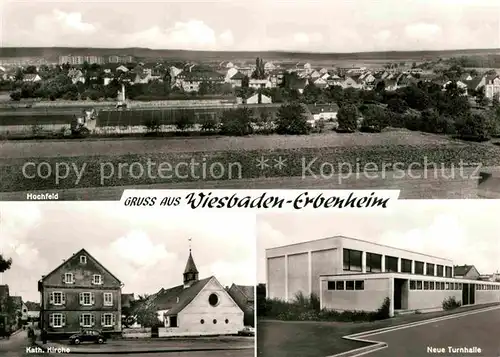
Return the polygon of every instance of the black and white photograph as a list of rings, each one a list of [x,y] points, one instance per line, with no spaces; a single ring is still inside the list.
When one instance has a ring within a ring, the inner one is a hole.
[[[35,354],[74,353],[89,355],[132,354],[137,356],[208,357],[253,357],[255,353],[255,215],[235,214],[228,213],[224,215],[184,213],[170,213],[167,217],[160,212],[124,210],[114,204],[62,203],[18,203],[0,203],[0,354],[7,356],[26,356]]]
[[[500,320],[500,250],[498,213],[500,202],[493,200],[414,200],[399,202],[397,210],[365,213],[355,211],[336,213],[259,213],[257,220],[257,355],[264,357],[389,356],[420,356],[429,355],[458,356],[498,356],[500,352],[499,330]]]
[[[119,200],[125,188],[236,189],[240,188],[401,189],[401,199],[500,198],[500,2],[496,0],[389,0],[289,1],[273,0],[145,1],[85,1],[5,0],[1,2],[0,65],[0,200]]]

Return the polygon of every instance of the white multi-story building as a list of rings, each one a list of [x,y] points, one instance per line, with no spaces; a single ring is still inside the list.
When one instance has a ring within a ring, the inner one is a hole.
[[[500,96],[500,76],[496,74],[496,76],[489,77],[486,79],[485,90],[485,96],[490,99],[492,99],[496,96]]]
[[[453,264],[451,260],[342,236],[336,236],[266,250],[267,280],[267,297],[290,301],[300,292],[306,295],[314,294],[319,296],[321,308],[336,310],[349,310],[376,311],[382,304],[385,298],[389,298],[391,315],[398,311],[430,311],[442,308],[443,299],[453,297],[464,305],[489,303],[500,301],[500,283],[488,282],[454,277]]]

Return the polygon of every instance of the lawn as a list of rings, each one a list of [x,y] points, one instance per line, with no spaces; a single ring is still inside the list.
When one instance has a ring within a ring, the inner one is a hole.
[[[405,131],[395,131],[378,134],[337,134],[333,133],[307,136],[258,136],[245,138],[227,137],[184,138],[148,140],[98,140],[39,142],[1,142],[0,149],[2,156],[0,160],[0,192],[113,186],[186,182],[216,180],[230,180],[277,177],[294,177],[313,174],[327,176],[334,172],[354,172],[367,169],[379,171],[383,168],[389,172],[394,165],[401,169],[413,163],[427,164],[433,163],[447,167],[459,165],[461,161],[469,164],[482,163],[484,167],[500,165],[500,148],[491,144],[466,143],[435,135],[427,135]],[[28,162],[50,165],[53,174],[47,178],[25,178],[21,168]],[[66,178],[55,184],[54,169],[59,164],[62,170],[71,169]],[[257,168],[258,160],[263,157],[268,160],[265,168]],[[77,175],[74,168],[83,169],[80,181],[76,184]],[[280,158],[286,164],[281,167],[273,166]],[[194,162],[198,166],[193,169],[185,164]],[[168,168],[167,172],[158,172],[159,167]]]
[[[342,337],[353,334],[376,329],[401,325],[472,310],[493,306],[499,304],[486,304],[484,305],[460,308],[452,311],[444,311],[422,314],[411,314],[399,316],[390,319],[373,322],[350,323],[334,322],[290,322],[263,320],[259,320],[257,326],[257,356],[262,357],[324,357],[333,355],[366,346],[364,343],[346,340]]]

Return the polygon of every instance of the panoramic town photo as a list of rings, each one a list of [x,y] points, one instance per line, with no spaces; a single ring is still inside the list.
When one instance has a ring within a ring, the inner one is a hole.
[[[255,290],[255,215],[229,214],[224,216],[169,213],[168,218],[159,212],[128,211],[109,204],[1,203],[0,208],[0,354],[8,356],[27,356],[34,353],[75,353],[91,355],[126,354],[157,356],[167,353],[173,356],[202,356],[253,357],[255,350],[254,294]]]
[[[499,334],[500,310],[500,242],[497,236],[499,225],[497,215],[500,204],[492,200],[428,201],[399,201],[397,210],[365,213],[358,212],[295,214],[259,214],[257,220],[257,355],[267,357],[283,356],[312,357],[337,356],[420,356],[434,354],[449,356],[496,356],[500,350]]]
[[[351,1],[267,1],[151,2],[145,17],[143,2],[13,1],[3,3],[0,57],[0,143],[2,151],[0,192],[2,200],[27,199],[26,192],[56,192],[59,199],[118,200],[124,187],[189,188],[241,187],[401,188],[401,198],[499,198],[500,71],[499,2],[495,0]]]

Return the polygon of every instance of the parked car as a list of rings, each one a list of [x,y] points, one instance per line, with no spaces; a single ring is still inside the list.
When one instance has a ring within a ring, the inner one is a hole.
[[[243,330],[238,331],[238,335],[241,336],[255,336],[255,329],[252,327],[247,326],[242,329]]]
[[[69,340],[70,344],[74,344],[77,345],[84,342],[91,342],[101,344],[106,342],[106,337],[100,332],[96,330],[85,330],[81,332],[70,336]]]

